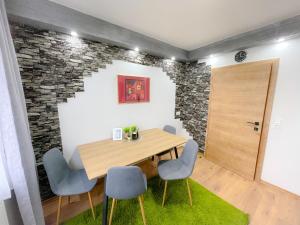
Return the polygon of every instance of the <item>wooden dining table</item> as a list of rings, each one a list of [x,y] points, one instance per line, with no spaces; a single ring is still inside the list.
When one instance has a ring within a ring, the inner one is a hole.
[[[110,139],[103,140],[85,144],[78,146],[79,153],[89,180],[104,177],[104,188],[105,186],[105,180],[108,169],[112,167],[134,165],[157,154],[165,151],[169,149],[175,149],[176,158],[178,159],[177,146],[182,145],[186,142],[185,138],[177,135],[171,134],[155,127],[154,129],[145,130],[140,132],[138,140],[132,141],[123,140],[117,141]],[[102,221],[102,225],[107,225],[108,201],[108,196],[106,196],[105,189],[103,194]]]

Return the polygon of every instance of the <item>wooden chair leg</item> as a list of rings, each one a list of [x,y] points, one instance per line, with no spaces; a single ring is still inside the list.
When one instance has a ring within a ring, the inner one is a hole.
[[[145,196],[141,195],[142,202],[144,203],[144,197]]]
[[[115,207],[116,199],[113,198],[112,202],[111,213],[110,211],[109,225],[113,224],[112,223],[112,220],[114,208]]]
[[[166,196],[167,186],[167,181],[165,181],[164,189],[163,198],[162,207],[164,207],[165,200]]]
[[[61,208],[62,196],[59,196],[58,205],[57,215],[57,219],[56,224],[59,225],[60,217]]]
[[[173,151],[169,151],[171,159],[173,159],[172,152]]]
[[[92,214],[92,215],[95,221],[95,214],[92,200],[91,194],[92,193],[88,192],[89,203],[91,208]]]
[[[186,181],[188,192],[190,204],[192,207],[192,198],[189,184],[188,179],[187,177]]]
[[[138,198],[141,210],[141,212],[143,220],[144,225],[146,225],[146,221],[144,209],[143,197],[141,196],[138,197]]]

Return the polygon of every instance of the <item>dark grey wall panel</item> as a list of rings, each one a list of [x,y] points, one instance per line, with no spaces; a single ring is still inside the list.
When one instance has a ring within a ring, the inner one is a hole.
[[[193,135],[193,139],[196,140],[199,145],[200,150],[205,151],[205,143],[208,111],[208,107],[210,88],[211,67],[204,64],[206,63],[199,64],[196,62],[191,62],[189,63],[185,63],[183,73],[180,73],[176,79],[176,109],[175,107],[176,114],[176,118],[182,120],[183,126],[189,133]]]
[[[269,25],[259,29],[241,34],[206,46],[193,50],[188,53],[188,60],[196,60],[204,58],[211,54],[223,53],[258,46],[267,44],[274,43],[278,38],[283,37],[287,39],[298,37],[300,33],[300,15],[292,18],[276,23]]]
[[[187,60],[187,51],[184,50],[141,34],[93,17],[55,3],[45,0],[5,0],[7,12],[11,20],[36,27],[70,33],[70,30],[76,30],[82,37],[98,41],[104,41],[124,47],[132,49],[137,46],[142,50],[152,54],[169,58],[174,55],[176,59],[184,61]]]
[[[12,189],[11,195],[12,195],[10,199],[4,200],[4,203],[7,214],[7,218],[9,223],[9,225],[23,225],[23,223],[21,215],[19,210],[17,200],[14,192]]]

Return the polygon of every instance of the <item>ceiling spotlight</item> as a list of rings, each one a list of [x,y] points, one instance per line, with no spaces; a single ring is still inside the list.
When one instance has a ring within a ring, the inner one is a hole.
[[[173,55],[171,58],[172,61],[175,61],[175,57]]]
[[[218,60],[217,56],[213,54],[209,55],[209,57],[207,61],[208,64],[210,65],[214,65]]]
[[[71,31],[71,35],[75,37],[79,36],[78,35],[78,33],[74,31]]]
[[[281,38],[277,39],[277,42],[279,43],[285,41],[285,38]]]
[[[139,48],[137,47],[136,47],[133,49],[137,52],[139,52]]]

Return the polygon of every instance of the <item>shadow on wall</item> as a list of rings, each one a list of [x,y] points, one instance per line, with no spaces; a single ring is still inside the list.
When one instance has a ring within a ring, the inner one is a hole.
[[[22,225],[23,223],[20,212],[18,206],[17,202],[16,197],[13,190],[12,189],[11,198],[9,199],[4,201],[4,205],[7,213],[7,217],[9,225]]]

